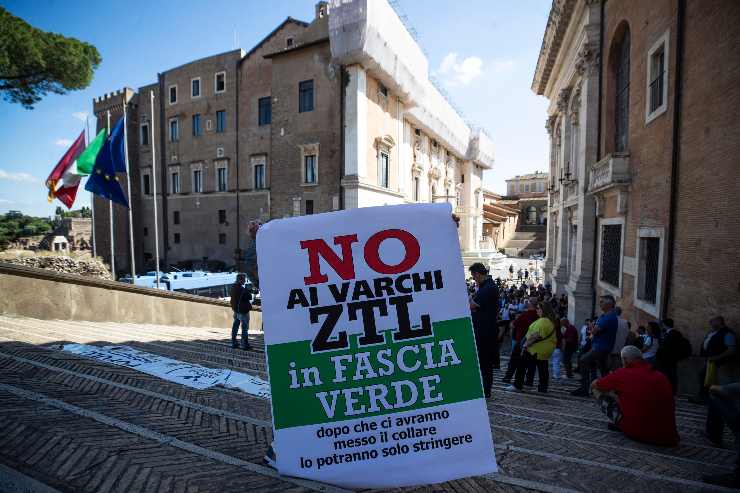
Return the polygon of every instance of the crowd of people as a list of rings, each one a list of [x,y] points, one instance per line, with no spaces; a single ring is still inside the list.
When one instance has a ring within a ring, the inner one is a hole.
[[[656,445],[675,446],[679,443],[675,414],[675,397],[679,384],[677,364],[692,355],[691,343],[674,327],[672,319],[654,320],[633,329],[611,295],[602,296],[599,301],[601,315],[585,320],[578,330],[568,318],[568,298],[564,293],[557,297],[547,285],[533,283],[528,269],[517,273],[519,283],[513,281],[514,271],[510,266],[508,280],[492,279],[484,265],[476,262],[469,269],[473,282],[468,284],[470,307],[485,398],[490,398],[493,385],[493,369],[500,369],[500,347],[507,336],[511,338],[510,355],[503,381],[511,392],[523,392],[525,387],[533,387],[537,375],[537,391],[547,393],[551,374],[553,378],[574,378],[576,370],[580,376],[579,385],[571,394],[581,397],[594,396],[607,417],[609,429],[623,433],[631,439]],[[737,339],[734,331],[727,327],[723,318],[717,315],[710,322],[710,328],[698,350],[705,363],[698,377],[700,392],[689,400],[707,406],[706,432],[710,442],[722,446],[725,426],[733,432],[738,453],[735,472],[724,475],[703,476],[705,482],[740,489],[740,384],[736,378],[738,366]],[[234,317],[232,344],[236,348],[238,329],[242,327],[242,349],[249,349],[247,337],[250,295],[244,287],[245,276],[240,275],[232,290],[232,306]],[[255,245],[253,240],[245,252],[246,271],[254,286],[259,287]],[[248,230],[250,237],[254,240],[261,224],[252,221]],[[274,467],[275,453],[271,446],[265,456],[266,463]]]
[[[594,397],[607,417],[609,429],[620,432],[637,441],[662,446],[675,446],[680,442],[676,424],[675,399],[679,383],[678,363],[692,355],[691,343],[674,327],[673,319],[653,320],[635,328],[625,319],[613,296],[605,295],[599,298],[600,315],[584,321],[578,330],[567,317],[569,301],[565,295],[555,296],[548,285],[492,279],[485,265],[478,263],[468,268],[477,288],[471,290],[470,304],[485,396],[490,399],[494,369],[500,369],[500,346],[509,336],[511,340],[509,362],[502,379],[507,391],[522,392],[534,386],[536,375],[538,392],[547,393],[550,379],[574,378],[576,370],[580,377],[577,388],[570,393],[575,397]],[[706,428],[708,437],[715,445],[721,445],[725,425],[733,431],[739,460],[734,474],[703,477],[709,483],[740,488],[740,383],[736,383],[738,360],[736,352],[737,340],[734,332],[726,326],[723,318],[718,316],[710,320],[710,328],[698,353],[706,360],[699,378],[699,393],[689,400],[708,405]]]

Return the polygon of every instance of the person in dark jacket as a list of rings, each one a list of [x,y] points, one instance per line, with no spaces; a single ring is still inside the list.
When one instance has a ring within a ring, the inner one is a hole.
[[[734,472],[727,474],[703,475],[702,480],[707,483],[731,488],[740,489],[740,383],[731,383],[724,385],[712,385],[709,389],[709,406],[706,424],[706,432],[710,441],[718,447],[722,447],[725,426],[729,427],[734,436],[734,445],[737,452]]]
[[[475,294],[471,296],[470,303],[472,319],[484,392],[486,398],[491,397],[492,375],[493,369],[499,359],[497,316],[498,310],[498,290],[488,273],[488,269],[481,263],[475,263],[468,268],[478,288]]]
[[[716,316],[710,320],[710,330],[705,337],[700,350],[700,356],[705,357],[705,364],[699,376],[701,385],[699,395],[689,398],[690,402],[703,404],[707,402],[709,387],[716,384],[722,385],[733,382],[734,376],[734,366],[737,343],[735,332],[726,326],[723,316]]]
[[[230,303],[234,316],[234,321],[232,325],[231,339],[233,348],[238,348],[237,339],[240,323],[242,328],[241,341],[241,347],[244,351],[250,349],[248,338],[249,319],[251,308],[251,287],[245,287],[246,275],[241,273],[237,275],[236,281],[232,286],[230,294]]]
[[[690,345],[683,336],[679,331],[673,328],[672,319],[669,324],[664,321],[665,330],[662,342],[656,354],[656,368],[660,371],[665,374],[671,384],[674,396],[676,395],[678,387],[678,375],[677,368],[678,362],[690,356]],[[688,352],[686,347],[688,343]]]

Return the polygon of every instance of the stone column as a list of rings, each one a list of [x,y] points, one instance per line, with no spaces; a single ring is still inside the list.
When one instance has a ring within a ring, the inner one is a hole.
[[[557,244],[556,249],[557,251],[554,260],[552,287],[554,293],[562,293],[568,281],[569,275],[567,261],[568,252],[567,245],[568,218],[564,207],[565,199],[565,187],[560,183],[559,188],[558,215],[556,224],[557,228],[557,234],[554,240]],[[558,123],[555,134],[558,154],[555,179],[557,184],[561,171],[568,156],[567,144],[566,146],[567,138],[568,126],[564,117],[558,118]],[[558,108],[564,110],[560,101],[567,98],[567,93],[570,90],[563,90],[559,99]]]
[[[549,162],[549,175],[550,183],[548,186],[548,208],[546,234],[546,254],[543,268],[543,272],[545,283],[552,283],[552,272],[554,265],[554,249],[555,245],[554,230],[556,222],[553,217],[553,206],[555,205],[553,193],[554,189],[554,177],[556,176],[557,148],[555,140],[554,133],[557,115],[552,115],[548,117],[545,125],[550,139]]]
[[[596,210],[594,197],[587,194],[591,166],[598,161],[597,149],[598,127],[598,45],[586,44],[578,54],[576,70],[582,76],[578,88],[578,102],[577,106],[580,137],[579,141],[578,178],[578,202],[576,222],[578,224],[576,257],[568,285],[569,299],[569,319],[575,323],[581,323],[586,318],[591,316],[593,311],[594,248],[597,237],[595,224]]]
[[[346,66],[347,85],[345,91],[345,124],[344,133],[345,147],[344,152],[345,156],[344,173],[346,182],[345,187],[345,208],[349,209],[359,207],[359,200],[357,184],[358,180],[366,176],[367,158],[367,99],[366,95],[367,83],[366,71],[359,65]]]

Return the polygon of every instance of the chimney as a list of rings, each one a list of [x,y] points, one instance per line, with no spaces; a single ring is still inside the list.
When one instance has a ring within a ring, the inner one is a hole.
[[[322,18],[328,15],[329,7],[329,5],[327,1],[323,0],[317,3],[315,7],[315,18],[318,19]]]

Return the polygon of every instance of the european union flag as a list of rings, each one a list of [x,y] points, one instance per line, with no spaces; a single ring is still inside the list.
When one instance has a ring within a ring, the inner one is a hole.
[[[117,172],[126,172],[124,148],[125,143],[124,138],[123,119],[120,119],[103,145],[96,159],[95,164],[85,186],[85,189],[108,200],[118,203],[128,208],[128,203],[121,186],[116,175]]]

